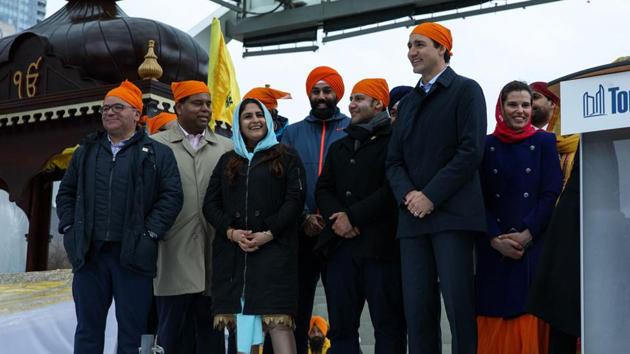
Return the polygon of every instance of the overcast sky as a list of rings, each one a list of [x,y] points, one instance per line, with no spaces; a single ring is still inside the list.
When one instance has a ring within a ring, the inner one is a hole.
[[[549,81],[580,70],[609,63],[618,57],[630,55],[629,27],[630,19],[630,0],[564,0],[558,2],[460,19],[441,22],[451,29],[454,39],[451,66],[458,73],[474,79],[483,87],[489,112],[489,130],[494,129],[494,107],[500,88],[506,83],[515,79],[527,81]],[[402,28],[323,44],[317,52],[243,58],[241,42],[232,41],[229,45],[242,95],[252,87],[268,84],[275,88],[291,92],[295,99],[279,101],[279,112],[293,121],[304,119],[310,108],[305,90],[305,78],[313,67],[320,65],[328,65],[338,70],[344,78],[347,92],[338,106],[347,113],[348,97],[353,84],[365,77],[381,77],[386,79],[391,87],[399,85],[413,85],[420,79],[412,70],[406,56],[406,43],[411,29]],[[130,16],[154,19],[187,31],[217,9],[218,5],[208,0],[122,0],[117,4]],[[48,0],[47,17],[65,4],[66,0]]]

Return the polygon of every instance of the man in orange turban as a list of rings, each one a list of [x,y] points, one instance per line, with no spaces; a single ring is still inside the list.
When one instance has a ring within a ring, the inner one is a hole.
[[[387,182],[385,171],[385,159],[392,130],[391,121],[386,108],[389,101],[389,89],[385,79],[362,79],[352,89],[349,106],[352,122],[345,130],[347,134],[330,147],[323,170],[318,180],[315,196],[318,208],[328,224],[319,236],[315,249],[325,256],[324,274],[326,297],[331,328],[328,336],[331,342],[331,353],[360,353],[360,345],[358,335],[361,312],[367,299],[375,335],[375,354],[406,354],[406,330],[400,276],[400,261],[396,238],[397,206]]]
[[[350,119],[337,108],[337,104],[344,94],[344,84],[342,78],[338,72],[332,68],[325,66],[321,66],[312,70],[306,80],[306,92],[309,98],[311,109],[305,119],[288,126],[283,134],[281,142],[294,148],[305,165],[306,183],[306,201],[304,218],[301,223],[302,227],[299,242],[299,262],[298,266],[299,278],[299,285],[298,312],[296,316],[296,326],[295,333],[298,354],[304,354],[307,350],[309,323],[312,313],[316,286],[322,270],[320,259],[313,251],[317,237],[324,227],[326,223],[319,213],[316,205],[314,192],[318,177],[322,169],[328,148],[331,144],[345,135],[344,129],[349,125]]]
[[[108,96],[109,97],[116,97],[123,100],[137,110],[137,111],[142,112],[143,107],[142,98],[142,93],[140,89],[135,85],[129,81],[125,80],[117,87],[109,91],[106,95],[106,100]]]
[[[156,273],[157,245],[171,227],[182,207],[182,188],[175,157],[169,148],[153,140],[137,125],[142,111],[142,92],[131,82],[126,81],[106,94],[101,109],[104,131],[89,135],[75,151],[60,185],[56,201],[59,220],[59,232],[63,233],[64,245],[74,272],[72,296],[75,304],[77,324],[74,340],[74,353],[103,353],[104,331],[112,299],[116,300],[116,319],[119,328],[118,349],[119,353],[133,353],[138,351],[139,338],[148,332],[148,323],[153,301],[153,278]]]
[[[408,56],[414,73],[422,75],[417,85],[399,105],[396,126],[390,142],[387,163],[387,175],[399,209],[397,236],[399,240],[405,313],[407,322],[410,353],[440,353],[440,289],[443,294],[453,336],[453,353],[462,354],[477,353],[477,338],[473,270],[473,244],[478,234],[487,228],[478,170],[483,157],[487,116],[484,94],[477,82],[457,74],[449,64],[453,47],[453,40],[449,29],[437,23],[425,22],[415,27],[408,36]]]
[[[168,231],[166,235],[168,242],[160,242],[157,263],[157,273],[153,283],[155,299],[158,315],[158,328],[157,332],[160,343],[167,353],[179,352],[184,353],[200,352],[207,353],[224,353],[224,335],[222,331],[215,330],[212,324],[210,288],[212,257],[212,242],[215,236],[215,230],[203,217],[202,203],[199,202],[200,193],[205,193],[213,170],[220,157],[226,152],[232,150],[232,144],[230,140],[211,131],[208,125],[212,116],[211,109],[211,99],[208,87],[204,82],[191,80],[171,83],[172,92],[175,99],[176,126],[151,136],[157,141],[169,147],[174,153],[181,178],[184,197],[182,209],[175,222],[176,227]]]
[[[349,109],[352,119],[352,124],[356,124],[371,120],[379,112],[383,112],[387,108],[390,99],[389,94],[389,90],[387,82],[384,79],[376,78],[374,79],[364,79],[355,84],[352,90]]]
[[[308,354],[326,354],[331,346],[330,340],[326,337],[329,328],[328,323],[323,317],[314,315],[310,321],[310,327],[308,335],[309,337],[309,343]]]
[[[264,87],[257,87],[252,89],[243,96],[243,99],[252,98],[259,100],[270,111],[274,125],[274,132],[278,141],[281,141],[284,131],[288,124],[288,119],[280,115],[277,108],[278,104],[277,99],[292,99],[291,94],[290,93],[274,89],[267,85]]]
[[[131,82],[125,80],[117,87],[111,90],[106,94],[102,108],[102,119],[103,125],[109,136],[112,142],[116,143],[123,140],[129,139],[135,132],[141,116],[143,107],[141,90]]]

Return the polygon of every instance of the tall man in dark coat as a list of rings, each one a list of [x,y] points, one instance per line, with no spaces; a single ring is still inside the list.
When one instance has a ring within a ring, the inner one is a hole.
[[[149,138],[143,130],[137,126],[142,110],[142,91],[126,80],[118,87],[108,92],[102,106],[102,120],[105,131],[90,135],[75,152],[60,185],[57,199],[59,230],[64,236],[64,245],[74,272],[73,295],[78,323],[75,335],[74,354],[103,353],[104,334],[107,314],[113,299],[116,303],[116,314],[118,326],[118,354],[137,354],[141,335],[147,333],[148,317],[152,302],[152,279],[156,275],[157,243],[172,225],[182,206],[182,189],[176,161],[172,151],[167,147]]]
[[[387,175],[399,208],[399,220],[397,236],[400,242],[404,302],[410,353],[440,353],[440,340],[440,288],[443,296],[452,334],[452,352],[459,354],[475,353],[477,344],[473,281],[473,245],[476,234],[485,231],[486,225],[478,168],[482,159],[486,130],[486,107],[482,89],[475,81],[456,74],[448,65],[451,56],[452,38],[449,29],[435,23],[423,23],[415,28],[409,36],[408,57],[415,73],[423,75],[418,84],[399,104],[398,118],[390,143],[387,161]]]
[[[367,299],[374,331],[376,354],[406,354],[406,331],[402,300],[402,291],[398,245],[396,238],[397,211],[396,203],[385,175],[385,160],[391,132],[391,121],[386,109],[389,102],[389,90],[385,79],[365,79],[354,85],[350,99],[351,125],[344,130],[349,134],[331,145],[322,172],[317,182],[316,199],[322,215],[328,223],[321,235],[316,249],[321,250],[327,255],[324,270],[326,295],[331,328],[327,335],[331,342],[330,354],[359,354],[360,350],[358,333],[362,310]]]

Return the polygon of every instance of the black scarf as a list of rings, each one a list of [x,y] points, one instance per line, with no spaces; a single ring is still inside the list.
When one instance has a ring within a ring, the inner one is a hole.
[[[386,127],[391,127],[391,119],[386,111],[383,111],[374,116],[370,121],[362,123],[356,124],[352,124],[345,129],[346,133],[354,140],[354,151],[358,150],[362,143],[371,138],[373,135]]]

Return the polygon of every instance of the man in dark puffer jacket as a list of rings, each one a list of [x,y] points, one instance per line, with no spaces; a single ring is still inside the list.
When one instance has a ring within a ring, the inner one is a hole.
[[[156,273],[157,242],[172,225],[182,206],[182,188],[175,158],[169,148],[151,139],[140,129],[136,128],[142,109],[142,93],[135,85],[126,81],[106,95],[102,108],[102,120],[105,131],[90,135],[75,152],[60,186],[56,201],[59,220],[59,231],[64,234],[64,246],[74,271],[73,292],[78,325],[75,334],[74,353],[102,353],[106,318],[113,297],[115,299],[118,328],[118,353],[137,353],[141,335],[147,332],[148,316],[152,301],[152,279]]]

